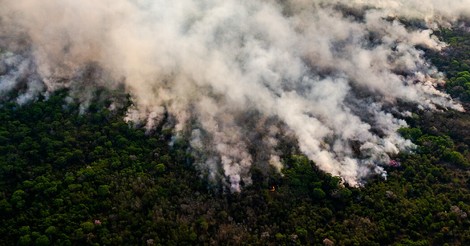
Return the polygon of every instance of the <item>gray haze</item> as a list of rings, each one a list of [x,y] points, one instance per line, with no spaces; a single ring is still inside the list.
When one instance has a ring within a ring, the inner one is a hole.
[[[189,137],[196,164],[214,182],[225,182],[232,191],[239,191],[241,183],[250,184],[250,168],[254,165],[271,165],[276,171],[284,168],[277,147],[282,139],[295,139],[301,151],[322,170],[341,177],[352,186],[360,185],[364,178],[372,174],[386,175],[383,168],[397,152],[412,148],[413,144],[396,133],[397,128],[407,126],[405,121],[390,114],[406,116],[410,113],[392,105],[398,100],[412,103],[423,109],[463,109],[446,95],[436,90],[435,86],[443,81],[443,75],[423,58],[423,52],[418,47],[439,50],[446,45],[432,35],[432,30],[442,25],[447,25],[470,14],[470,0],[448,1],[389,0],[335,0],[331,1],[281,0],[177,0],[173,1],[155,0],[0,0],[0,44],[13,52],[2,52],[0,56],[0,97],[24,83],[22,94],[16,100],[21,104],[33,99],[40,93],[47,93],[63,87],[78,88],[76,94],[86,104],[87,93],[78,74],[87,66],[94,64],[102,69],[102,76],[92,83],[112,88],[123,82],[136,105],[128,111],[127,120],[144,123],[150,129],[161,120],[166,111],[175,121],[175,137]],[[406,28],[396,17],[418,20],[420,28]]]

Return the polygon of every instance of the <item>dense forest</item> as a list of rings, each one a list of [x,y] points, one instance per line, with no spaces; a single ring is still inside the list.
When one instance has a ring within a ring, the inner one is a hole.
[[[415,152],[399,154],[387,168],[388,178],[372,177],[363,188],[354,188],[341,184],[341,179],[322,172],[295,148],[285,146],[283,175],[252,169],[253,185],[245,187],[241,193],[231,193],[216,185],[208,183],[195,168],[185,140],[172,138],[172,129],[162,124],[150,133],[138,125],[130,125],[124,121],[124,115],[131,102],[127,99],[120,109],[108,110],[110,101],[98,99],[92,103],[86,113],[81,113],[79,104],[69,102],[66,89],[22,106],[9,102],[2,102],[0,109],[0,228],[0,245],[194,245],[198,244],[227,245],[251,244],[278,245],[470,245],[470,205],[469,138],[470,114],[452,111],[430,112],[415,109],[413,115],[406,119],[410,127],[399,129],[402,135],[417,144]],[[459,29],[449,29],[435,33],[451,45],[442,52],[428,54],[430,60],[447,75],[448,83],[444,89],[462,102],[468,111],[470,99],[470,33]],[[108,91],[98,91],[96,98],[127,97]]]

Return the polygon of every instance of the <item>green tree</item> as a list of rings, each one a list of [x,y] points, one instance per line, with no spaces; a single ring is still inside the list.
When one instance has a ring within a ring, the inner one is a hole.
[[[81,229],[82,227],[83,231],[87,233],[93,231],[94,229],[94,224],[91,222],[84,222],[81,225]]]
[[[48,237],[44,235],[42,235],[38,237],[35,241],[35,245],[40,246],[46,246],[50,245],[50,242]]]

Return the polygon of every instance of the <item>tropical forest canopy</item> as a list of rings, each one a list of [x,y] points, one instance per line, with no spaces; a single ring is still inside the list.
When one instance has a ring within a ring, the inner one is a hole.
[[[468,245],[470,241],[470,206],[469,137],[470,116],[468,112],[470,99],[470,33],[460,29],[444,29],[436,34],[451,45],[441,52],[429,51],[427,56],[447,77],[448,83],[442,89],[461,101],[467,112],[448,111],[434,112],[415,108],[402,102],[414,112],[406,120],[409,127],[399,129],[400,134],[417,145],[414,151],[398,154],[386,168],[388,176],[384,178],[379,175],[370,177],[363,187],[353,187],[342,183],[340,178],[323,172],[289,141],[280,143],[281,160],[285,166],[281,173],[252,168],[249,173],[253,183],[239,192],[231,192],[222,185],[210,182],[204,173],[193,165],[194,157],[189,150],[188,140],[176,138],[164,120],[150,132],[143,126],[124,122],[125,115],[132,102],[122,91],[97,90],[85,114],[80,108],[80,104],[69,100],[67,90],[61,90],[23,105],[5,100],[0,107],[0,227],[0,245],[184,245],[209,244],[334,245]],[[110,110],[111,99],[122,101],[118,108]]]

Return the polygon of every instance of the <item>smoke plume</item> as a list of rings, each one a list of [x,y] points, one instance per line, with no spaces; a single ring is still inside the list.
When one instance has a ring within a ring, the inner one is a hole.
[[[97,86],[113,88],[122,84],[133,97],[134,107],[129,109],[127,120],[145,123],[150,130],[167,115],[174,120],[175,137],[188,137],[198,168],[212,180],[225,182],[232,191],[239,191],[243,185],[250,184],[250,168],[254,165],[270,165],[279,172],[283,167],[278,147],[282,139],[295,139],[300,150],[322,170],[341,177],[352,186],[360,185],[370,174],[385,174],[383,168],[399,151],[411,148],[413,144],[396,133],[397,129],[407,125],[403,118],[409,113],[397,106],[397,101],[407,102],[424,109],[464,109],[434,87],[443,81],[443,75],[424,59],[423,49],[439,50],[447,45],[432,35],[434,29],[470,15],[470,0],[449,1],[439,0],[352,0],[277,0],[182,0],[174,1],[152,0],[0,0],[0,44],[4,49],[0,56],[0,96],[5,97],[11,90],[21,90],[17,100],[21,104],[34,99],[39,94],[67,87],[85,103],[91,94],[86,92]],[[96,67],[94,81],[83,80],[83,73],[91,66]],[[404,20],[414,21],[414,26],[405,26]]]

